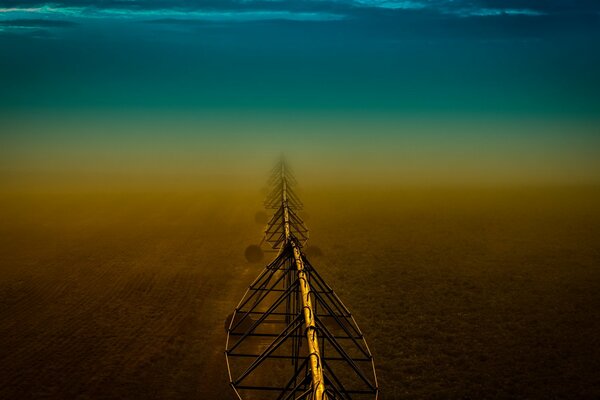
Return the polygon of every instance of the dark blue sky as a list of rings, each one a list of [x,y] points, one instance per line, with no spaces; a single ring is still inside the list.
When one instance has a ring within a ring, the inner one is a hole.
[[[515,0],[291,1],[77,0],[45,2],[30,0],[0,0],[0,176],[12,176],[17,183],[25,176],[35,176],[45,183],[48,176],[94,175],[119,174],[131,183],[130,174],[172,181],[191,173],[213,178],[223,176],[224,164],[233,176],[257,177],[281,151],[287,152],[309,180],[396,183],[507,182],[600,182],[600,1],[548,0]],[[193,177],[194,184],[205,178]]]
[[[479,0],[399,1],[242,1],[220,0],[203,1],[163,0],[150,1],[100,0],[41,1],[29,0],[0,0],[0,72],[2,88],[0,106],[4,109],[51,108],[165,108],[169,109],[234,108],[336,110],[364,109],[414,113],[443,112],[595,115],[600,111],[600,1]]]

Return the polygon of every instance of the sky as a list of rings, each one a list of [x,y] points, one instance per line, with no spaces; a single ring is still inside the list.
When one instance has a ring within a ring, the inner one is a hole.
[[[283,151],[312,178],[431,183],[474,182],[523,182],[598,183],[600,175],[600,2],[589,0],[389,0],[328,1],[252,0],[72,0],[66,1],[0,0],[0,173],[3,179],[79,173],[163,176],[248,176],[266,168]]]

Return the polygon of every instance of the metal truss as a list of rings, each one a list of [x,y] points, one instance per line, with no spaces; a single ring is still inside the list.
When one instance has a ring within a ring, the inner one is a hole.
[[[235,309],[227,330],[226,357],[230,383],[239,399],[275,399],[279,400],[300,399],[322,400],[327,399],[377,399],[378,389],[373,358],[362,333],[348,309],[318,273],[302,251],[302,245],[308,238],[308,230],[296,212],[303,206],[291,188],[297,183],[283,159],[275,168],[269,182],[273,188],[265,203],[266,208],[276,209],[266,228],[264,241],[279,251],[278,255],[252,283]]]

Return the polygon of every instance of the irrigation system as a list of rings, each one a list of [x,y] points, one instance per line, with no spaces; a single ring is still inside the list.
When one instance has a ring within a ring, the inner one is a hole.
[[[308,239],[308,230],[298,212],[304,206],[293,190],[297,181],[283,158],[273,170],[269,183],[271,190],[265,201],[265,207],[274,213],[267,225],[262,244],[269,244],[277,253],[275,259],[269,263],[249,287],[232,314],[227,330],[226,359],[230,383],[239,400],[261,399],[294,400],[305,399],[315,400],[340,399],[377,399],[379,391],[373,358],[363,335],[351,313],[306,257],[302,249]]]

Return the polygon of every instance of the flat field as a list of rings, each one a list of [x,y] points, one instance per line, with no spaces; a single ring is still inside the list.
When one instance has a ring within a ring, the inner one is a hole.
[[[355,315],[375,356],[382,399],[528,398],[600,399],[600,187],[507,188],[445,188],[429,189],[307,188],[300,194],[306,205],[305,219],[312,235],[307,250],[310,260]],[[0,399],[233,399],[228,383],[223,352],[225,340],[224,322],[249,284],[269,260],[270,254],[260,263],[247,263],[244,248],[260,241],[262,227],[253,220],[262,203],[261,193],[211,189],[195,192],[156,189],[145,191],[5,191],[0,198]]]

